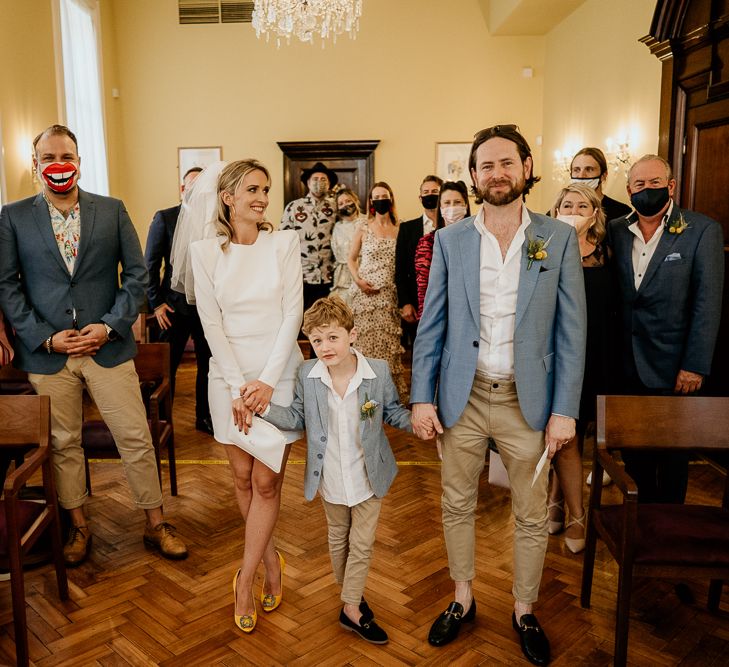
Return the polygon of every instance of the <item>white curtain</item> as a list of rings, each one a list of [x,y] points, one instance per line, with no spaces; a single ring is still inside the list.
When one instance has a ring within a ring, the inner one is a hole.
[[[85,0],[60,0],[61,33],[67,126],[77,135],[81,160],[81,188],[97,194],[108,195],[109,191],[104,125],[98,42],[96,31],[99,4]]]

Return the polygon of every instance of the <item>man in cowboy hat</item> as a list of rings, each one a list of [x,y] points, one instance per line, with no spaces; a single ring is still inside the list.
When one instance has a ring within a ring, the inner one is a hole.
[[[333,267],[333,256],[331,248],[331,235],[336,217],[336,207],[329,195],[330,190],[338,181],[337,174],[318,161],[310,168],[303,170],[301,180],[308,190],[306,196],[292,201],[285,208],[280,225],[280,229],[293,229],[298,232],[300,239],[303,280],[304,309],[308,308],[319,298],[328,296],[331,286]]]

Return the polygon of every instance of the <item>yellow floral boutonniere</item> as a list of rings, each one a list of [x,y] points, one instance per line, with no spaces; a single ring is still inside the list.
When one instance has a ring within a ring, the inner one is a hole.
[[[365,394],[365,400],[364,404],[360,407],[360,417],[361,421],[368,419],[372,419],[379,404],[376,400],[370,400],[367,394]]]
[[[689,226],[682,213],[680,213],[678,219],[666,224],[667,231],[671,234],[675,234],[679,235],[683,233]]]
[[[530,270],[534,261],[542,261],[548,257],[547,248],[553,237],[553,233],[546,241],[540,238],[534,239],[528,238],[527,255],[528,259],[527,270]]]

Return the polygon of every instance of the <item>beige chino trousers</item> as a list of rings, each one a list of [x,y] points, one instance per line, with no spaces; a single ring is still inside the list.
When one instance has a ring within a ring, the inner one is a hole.
[[[456,424],[445,431],[442,440],[442,517],[451,577],[454,581],[472,581],[475,576],[475,514],[478,498],[479,478],[484,466],[489,436],[495,441],[507,471],[512,492],[512,511],[515,519],[513,568],[514,574],[513,594],[516,601],[533,604],[537,599],[548,538],[547,527],[547,497],[548,465],[532,487],[531,483],[537,463],[544,450],[544,432],[531,429],[524,419],[520,409],[514,382],[488,378],[477,372],[466,408]]]
[[[345,603],[359,605],[363,596],[374,544],[377,525],[381,507],[381,498],[373,497],[351,507],[344,505],[330,503],[321,498],[328,525],[329,550],[335,579],[341,587],[341,600]]]
[[[96,363],[91,355],[75,358],[69,357],[63,369],[52,375],[29,373],[29,380],[37,393],[51,397],[51,436],[56,487],[61,506],[72,510],[83,505],[87,497],[84,457],[81,441],[83,415],[82,396],[84,385],[89,391],[114,439],[123,463],[126,476],[135,502],[141,509],[153,509],[163,505],[155,456],[134,362],[130,360],[112,368],[103,367]]]

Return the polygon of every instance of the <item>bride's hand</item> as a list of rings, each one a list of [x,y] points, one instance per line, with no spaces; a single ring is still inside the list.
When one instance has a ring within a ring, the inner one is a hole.
[[[246,407],[243,398],[238,398],[233,400],[232,405],[232,410],[234,422],[240,432],[242,431],[247,434],[252,422],[253,412]]]
[[[245,405],[256,414],[261,414],[265,411],[269,404],[273,393],[273,387],[259,380],[255,380],[247,383],[241,387],[240,393],[245,402]]]

